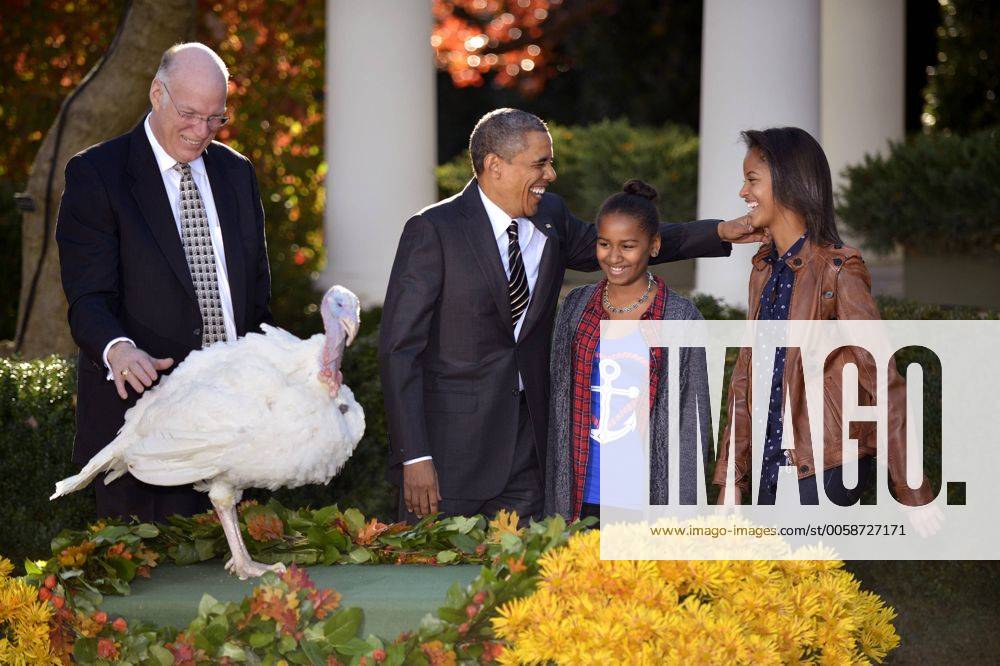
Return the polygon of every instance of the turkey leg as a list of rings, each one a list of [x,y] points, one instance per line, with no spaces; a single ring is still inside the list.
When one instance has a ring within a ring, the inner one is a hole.
[[[212,497],[210,492],[210,498],[222,525],[232,556],[226,565],[226,569],[244,581],[249,577],[258,577],[267,571],[281,573],[285,571],[285,566],[280,563],[267,565],[253,561],[244,543],[239,526],[237,511],[233,501],[228,502]]]

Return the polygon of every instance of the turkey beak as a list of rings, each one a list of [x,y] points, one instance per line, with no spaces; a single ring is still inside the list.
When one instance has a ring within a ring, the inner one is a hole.
[[[345,346],[350,346],[354,340],[359,330],[359,322],[356,317],[347,316],[339,318],[340,323],[345,331],[347,337]]]

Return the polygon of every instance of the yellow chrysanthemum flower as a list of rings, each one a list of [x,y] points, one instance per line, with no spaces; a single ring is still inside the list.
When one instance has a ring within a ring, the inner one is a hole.
[[[37,600],[37,589],[23,580],[9,577],[13,567],[6,558],[0,558],[0,663],[13,665],[28,664],[34,665],[56,663],[50,651],[48,622],[51,616],[51,605]]]
[[[842,563],[819,560],[691,561],[629,561],[600,559],[600,533],[593,531],[574,535],[564,547],[548,552],[539,561],[540,581],[534,595],[504,604],[493,621],[494,632],[509,643],[498,663],[506,664],[558,663],[563,664],[617,663],[644,664],[726,663],[731,664],[829,663],[848,664],[881,661],[900,641],[891,624],[895,614],[875,595],[861,590],[858,581],[842,568]]]
[[[494,631],[498,637],[512,639],[523,631],[528,623],[528,598],[521,598],[509,602],[500,608],[497,614],[491,620]]]

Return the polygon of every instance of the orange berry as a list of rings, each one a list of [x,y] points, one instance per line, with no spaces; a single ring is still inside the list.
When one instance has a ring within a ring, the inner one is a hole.
[[[57,581],[55,575],[50,574],[45,578],[44,583],[45,587],[51,590],[55,588]]]
[[[108,620],[108,616],[106,612],[102,611],[96,611],[92,616],[93,620],[98,623],[104,625]]]
[[[124,633],[128,629],[127,623],[124,618],[119,617],[111,624],[114,630],[120,633]]]
[[[58,609],[62,609],[65,603],[65,599],[60,596],[54,595],[51,600],[51,603]]]
[[[41,587],[38,592],[38,598],[43,601],[49,600],[52,596],[51,590],[46,587]]]

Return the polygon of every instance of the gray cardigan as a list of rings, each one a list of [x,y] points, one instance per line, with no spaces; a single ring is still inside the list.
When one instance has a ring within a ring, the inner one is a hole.
[[[572,341],[577,331],[586,305],[594,295],[596,285],[586,285],[575,289],[567,295],[558,313],[554,329],[550,363],[550,383],[551,391],[547,448],[546,483],[544,515],[560,514],[570,520],[576,509],[572,505],[573,476],[571,411],[572,399]],[[707,448],[710,444],[710,411],[705,354],[703,349],[682,348],[680,352],[680,436],[683,447],[680,452],[680,463],[684,473],[681,479],[680,496],[682,503],[694,503],[697,497],[697,430],[701,430],[703,461],[707,459]],[[664,354],[664,362],[659,365],[658,389],[650,416],[650,504],[666,504],[668,483],[668,397],[667,362]],[[703,319],[692,302],[669,289],[664,320],[680,320]]]

